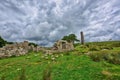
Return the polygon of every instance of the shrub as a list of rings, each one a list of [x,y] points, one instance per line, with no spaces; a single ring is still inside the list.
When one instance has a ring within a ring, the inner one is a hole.
[[[75,47],[75,51],[78,53],[87,53],[89,49],[85,46],[83,45]]]
[[[6,80],[4,75],[3,75],[0,80]]]
[[[116,47],[120,47],[120,42],[115,42],[111,44],[111,46]]]
[[[107,46],[100,46],[100,49],[108,49],[109,50],[113,49],[113,47],[109,45],[105,45]]]
[[[93,61],[97,61],[95,62],[101,61],[101,56],[99,52],[93,52],[95,53],[90,53],[89,55]]]
[[[108,49],[108,50],[113,49],[114,47],[120,47],[120,41],[89,42],[89,43],[86,43],[86,46],[90,48],[91,51],[97,51],[96,48],[95,48],[97,46],[97,48],[99,48],[101,51],[102,49]],[[93,45],[95,45],[93,46]],[[95,46],[95,47],[94,46]]]
[[[110,63],[116,64],[120,64],[120,51],[112,51],[106,50],[104,51],[94,52],[90,54],[89,55],[93,61],[102,61],[102,60],[106,61]]]
[[[91,45],[90,47],[89,45],[89,50],[92,51],[99,51],[101,49],[99,47],[95,45]]]

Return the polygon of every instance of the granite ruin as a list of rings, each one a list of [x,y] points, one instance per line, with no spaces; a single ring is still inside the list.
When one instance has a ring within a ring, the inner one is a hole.
[[[53,46],[54,47],[47,48],[39,46],[29,45],[29,43],[30,42],[26,41],[20,43],[8,44],[1,48],[0,49],[0,58],[4,58],[14,56],[18,56],[28,54],[30,50],[31,51],[37,52],[41,51],[46,54],[51,54],[59,52],[62,52],[74,50],[74,47],[73,42],[69,42],[65,40],[59,40],[55,42]],[[84,45],[84,36],[83,32],[80,32],[81,38],[81,44]]]
[[[55,43],[53,47],[53,50],[62,51],[67,51],[75,49],[74,48],[73,43],[72,42],[68,42],[64,40],[60,40],[56,42]]]
[[[58,41],[53,45],[54,46],[49,49],[39,46],[36,46],[36,47],[33,45],[29,45],[29,42],[28,41],[20,42],[21,43],[8,44],[1,48],[0,49],[0,58],[5,58],[15,56],[19,56],[24,55],[29,53],[29,51],[32,51],[37,52],[42,51],[46,53],[47,54],[51,54],[56,52],[60,52],[69,51],[74,49],[73,43],[72,42],[68,42],[64,40],[60,40]]]
[[[5,46],[1,48],[0,49],[0,58],[3,58],[15,56],[25,55],[26,54],[30,51],[37,51],[37,52],[41,50],[41,47],[37,46],[37,47],[32,46],[34,45],[29,45],[29,42],[27,41],[25,41],[23,42],[11,44],[8,44]]]

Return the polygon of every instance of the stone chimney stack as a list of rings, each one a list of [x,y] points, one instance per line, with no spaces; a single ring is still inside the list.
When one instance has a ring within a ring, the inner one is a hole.
[[[81,38],[81,44],[84,45],[84,36],[83,32],[80,32]]]

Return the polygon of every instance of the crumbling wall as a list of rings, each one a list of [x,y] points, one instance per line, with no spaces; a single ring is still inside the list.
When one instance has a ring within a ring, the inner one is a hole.
[[[0,58],[4,58],[14,56],[18,56],[27,54],[29,51],[36,51],[37,52],[41,50],[41,47],[37,46],[38,47],[34,47],[32,44],[30,47],[28,41],[23,41],[25,42],[11,44],[7,44],[7,45],[1,48],[0,49]]]
[[[57,46],[54,46],[58,48],[55,50],[61,51],[68,50],[66,51],[71,50],[75,49],[74,48],[73,43],[72,42],[68,42],[64,40],[60,40],[56,42],[55,45]]]
[[[74,49],[73,43],[72,42],[68,42],[64,40],[60,40],[56,42],[52,48],[48,50],[48,49],[43,47],[37,46],[36,47],[33,45],[29,45],[28,41],[25,41],[20,43],[8,44],[5,46],[1,48],[0,49],[0,58],[4,58],[14,56],[18,56],[27,54],[30,50],[31,51],[37,52],[42,51],[46,53],[51,54],[56,52],[60,52],[69,51]]]
[[[55,53],[58,52],[62,52],[67,51],[74,50],[74,47],[72,42],[68,42],[64,40],[60,40],[56,42],[55,43],[52,48],[51,50],[46,50],[46,53],[49,54]]]

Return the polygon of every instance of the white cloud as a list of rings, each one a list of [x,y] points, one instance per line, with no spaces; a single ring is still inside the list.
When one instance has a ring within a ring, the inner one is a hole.
[[[84,30],[86,42],[87,41],[98,41],[109,40],[110,38],[114,40],[119,40],[120,38],[120,34],[119,36],[120,30],[120,4],[119,6],[120,1],[118,0],[0,0],[0,35],[9,41],[22,41],[27,40],[38,43],[39,44],[47,46],[52,44],[55,41],[70,33],[75,33],[78,37],[79,39],[79,32]]]

